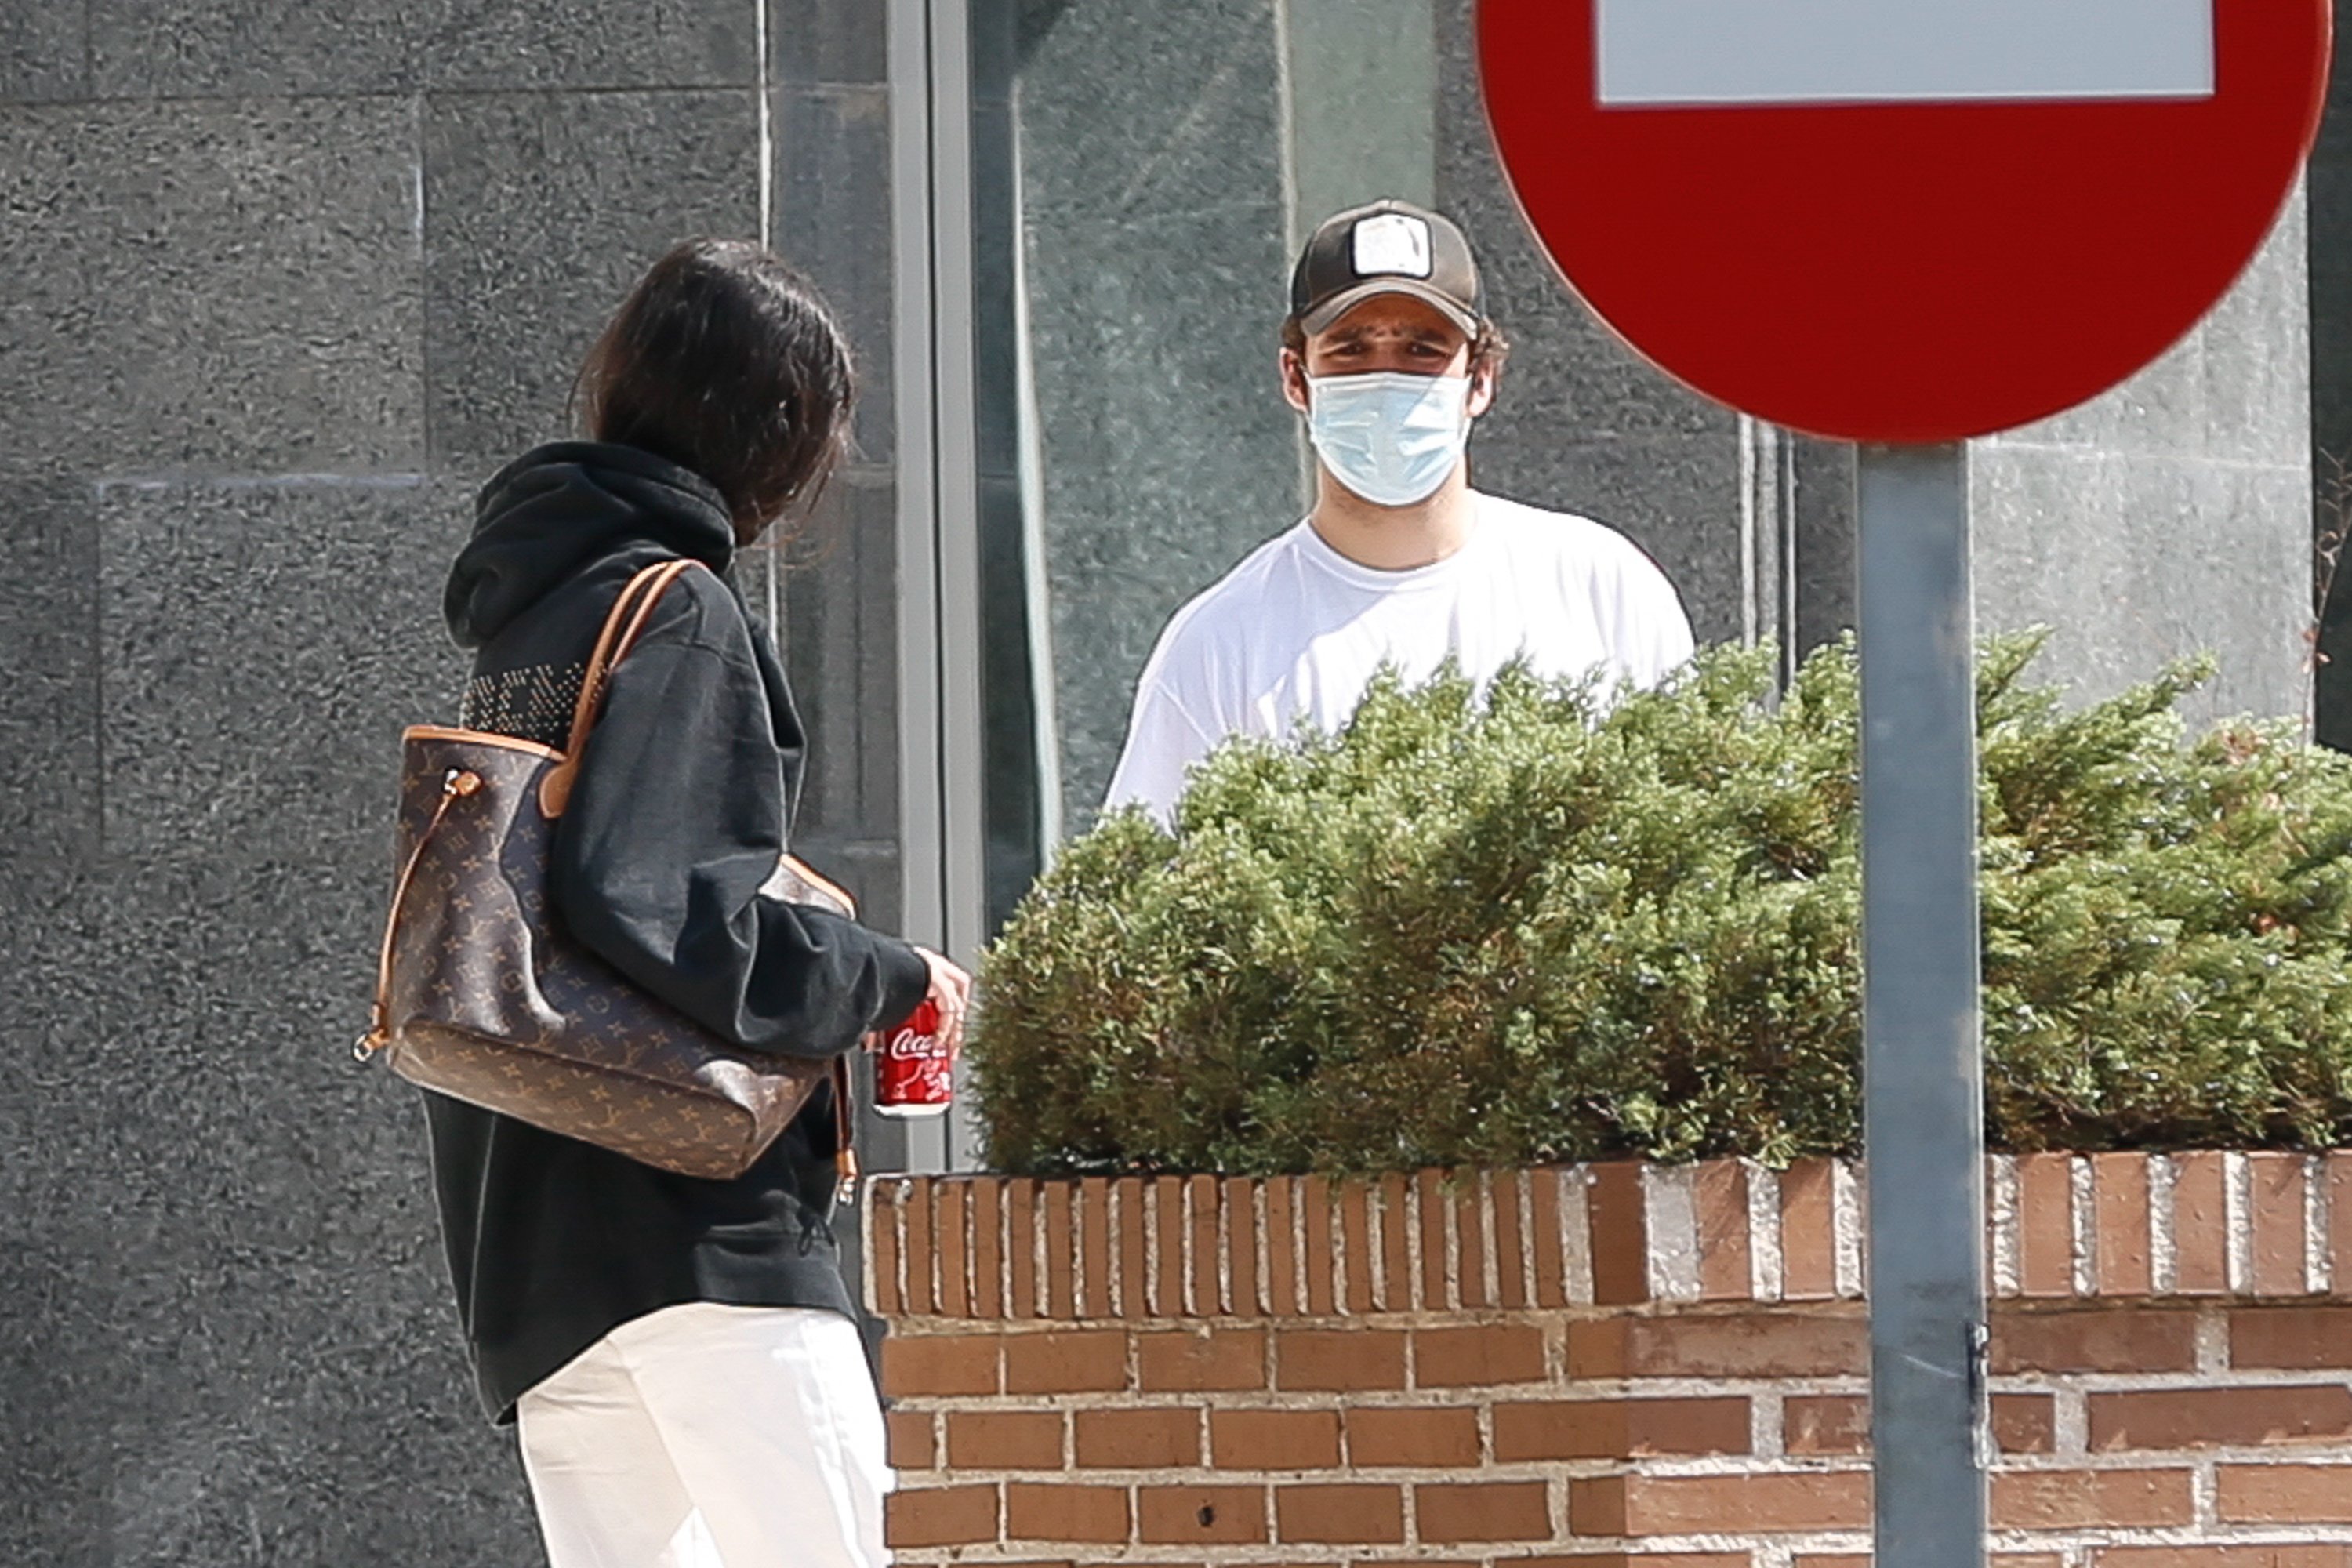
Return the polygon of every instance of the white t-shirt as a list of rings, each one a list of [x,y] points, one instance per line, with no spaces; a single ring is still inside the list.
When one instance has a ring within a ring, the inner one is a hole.
[[[1140,802],[1167,822],[1192,765],[1233,734],[1287,738],[1302,715],[1328,734],[1346,725],[1379,668],[1391,665],[1410,684],[1427,680],[1451,654],[1467,677],[1484,683],[1522,653],[1538,676],[1573,678],[1599,668],[1603,681],[1653,686],[1693,655],[1693,637],[1678,595],[1651,559],[1624,537],[1601,524],[1473,491],[1476,522],[1461,549],[1434,564],[1400,572],[1369,568],[1337,552],[1305,520],[1262,546],[1171,618],[1139,681],[1127,741],[1106,800],[1106,810]]]

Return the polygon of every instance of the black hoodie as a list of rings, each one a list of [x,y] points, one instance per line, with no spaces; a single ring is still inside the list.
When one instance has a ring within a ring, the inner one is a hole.
[[[929,971],[913,948],[847,921],[758,895],[781,854],[801,776],[804,736],[777,658],[726,580],[734,542],[721,497],[696,474],[627,447],[565,442],[527,453],[481,491],[477,527],[449,576],[444,612],[458,645],[478,650],[461,722],[561,747],[590,647],[623,584],[644,565],[687,556],[711,567],[678,578],[614,676],[554,842],[550,889],[569,931],[637,984],[744,1047],[821,1058],[852,1049],[866,1032],[903,1020],[926,994]],[[495,1421],[509,1421],[518,1396],[625,1321],[689,1300],[853,1310],[828,1229],[835,1152],[830,1090],[823,1090],[747,1174],[728,1183],[681,1177],[437,1095],[425,1095],[445,1245],[483,1401]]]

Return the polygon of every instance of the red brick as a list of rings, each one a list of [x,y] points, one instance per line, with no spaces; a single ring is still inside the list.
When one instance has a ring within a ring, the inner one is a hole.
[[[2177,1289],[2183,1294],[2221,1293],[2230,1289],[2228,1265],[2229,1241],[2224,1201],[2226,1155],[2207,1152],[2173,1155],[2175,1176],[2172,1197]]]
[[[2352,1465],[2224,1465],[2219,1469],[2218,1512],[2222,1521],[2239,1523],[2352,1523]]]
[[[1751,1552],[1644,1553],[1608,1552],[1509,1559],[1511,1568],[1753,1568]]]
[[[1537,1306],[1543,1308],[1559,1308],[1567,1304],[1565,1258],[1563,1250],[1563,1211],[1559,1185],[1563,1173],[1554,1169],[1538,1169],[1532,1173],[1531,1225]]]
[[[1418,1539],[1430,1543],[1549,1541],[1553,1535],[1548,1483],[1542,1481],[1422,1484],[1413,1488]]]
[[[1076,1255],[1080,1240],[1074,1215],[1076,1194],[1068,1182],[1050,1182],[1043,1187],[1045,1205],[1042,1230],[1045,1253],[1044,1316],[1066,1321],[1076,1317]]]
[[[1364,1184],[1350,1182],[1342,1188],[1339,1198],[1346,1287],[1343,1307],[1350,1313],[1362,1314],[1374,1310],[1374,1280],[1377,1261],[1373,1254],[1370,1191]]]
[[[1060,1542],[1125,1542],[1130,1535],[1129,1495],[1124,1488],[1060,1483],[1010,1482],[1005,1487],[1005,1540]]]
[[[1865,1471],[1689,1477],[1621,1476],[1571,1482],[1569,1525],[1577,1535],[1646,1536],[1698,1533],[1756,1534],[1867,1528],[1870,1521],[1870,1478]]]
[[[958,1470],[1043,1469],[1060,1470],[1064,1465],[1063,1416],[1052,1412],[982,1413],[953,1412],[947,1416],[949,1467]]]
[[[1448,1310],[1454,1303],[1450,1288],[1451,1262],[1446,1220],[1450,1199],[1440,1173],[1423,1170],[1415,1180],[1421,1261],[1420,1310],[1433,1311]]]
[[[1864,1397],[1837,1395],[1791,1396],[1784,1404],[1784,1447],[1789,1454],[1802,1456],[1850,1455],[1866,1452],[1869,1443],[1869,1405]]]
[[[1195,1175],[1189,1185],[1192,1217],[1192,1286],[1191,1309],[1195,1315],[1214,1316],[1223,1312],[1220,1262],[1220,1183],[1212,1175]]]
[[[1402,1542],[1402,1493],[1397,1486],[1352,1483],[1294,1484],[1277,1487],[1276,1497],[1278,1538],[1285,1543],[1364,1544]]]
[[[1327,1318],[1334,1313],[1333,1265],[1336,1250],[1333,1240],[1331,1188],[1328,1179],[1310,1175],[1300,1184],[1299,1204],[1303,1227],[1301,1271],[1305,1280],[1307,1315]]]
[[[1780,1181],[1783,1295],[1788,1300],[1826,1300],[1837,1295],[1834,1209],[1835,1165],[1831,1160],[1816,1158],[1796,1162],[1781,1173]]]
[[[2352,1547],[2342,1543],[2313,1543],[2305,1544],[2219,1546],[2096,1547],[2092,1561],[2095,1568],[2352,1568]]]
[[[1483,1178],[1464,1178],[1458,1183],[1454,1194],[1456,1239],[1459,1254],[1457,1283],[1461,1303],[1465,1308],[1482,1309],[1496,1304],[1486,1280],[1487,1249],[1486,1232],[1486,1184]]]
[[[1994,1394],[1990,1401],[1990,1424],[1997,1447],[2006,1454],[2047,1454],[2055,1451],[2055,1396],[2044,1394]]]
[[[1244,1317],[1260,1316],[1264,1310],[1258,1267],[1258,1246],[1261,1231],[1256,1205],[1257,1184],[1246,1178],[1228,1178],[1224,1184],[1223,1203],[1226,1218],[1227,1268],[1233,1314]]]
[[[2099,1309],[1994,1313],[1990,1349],[1991,1370],[2001,1374],[2033,1373],[2145,1373],[2192,1371],[2196,1364],[2196,1320],[2193,1311]]]
[[[2098,1265],[2099,1295],[2146,1295],[2156,1287],[2147,1230],[2147,1154],[2095,1154],[2091,1159],[2091,1235]]]
[[[2072,1155],[2056,1153],[2032,1153],[2017,1158],[2020,1274],[2021,1292],[2028,1297],[2061,1297],[2073,1295]]]
[[[904,1310],[908,1315],[924,1316],[936,1312],[937,1300],[932,1283],[934,1268],[931,1218],[934,1184],[929,1178],[918,1178],[907,1182],[902,1207],[905,1250],[905,1276]]]
[[[1260,1390],[1266,1386],[1266,1332],[1259,1329],[1190,1329],[1138,1334],[1136,1340],[1139,1387],[1148,1393]]]
[[[2248,1155],[2250,1168],[2252,1288],[2262,1296],[2299,1296],[2305,1293],[2305,1156],[2294,1153],[2265,1152]]]
[[[961,1180],[946,1180],[935,1184],[935,1244],[938,1250],[940,1290],[940,1311],[947,1317],[964,1318],[971,1316],[967,1204],[971,1184]]]
[[[1409,1228],[1411,1219],[1409,1182],[1400,1175],[1384,1178],[1380,1187],[1381,1286],[1385,1309],[1391,1311],[1411,1310],[1413,1300],[1413,1281],[1411,1267]]]
[[[933,1416],[927,1412],[894,1411],[887,1414],[886,1421],[888,1462],[894,1469],[904,1471],[929,1470],[937,1462]]]
[[[1155,1244],[1153,1276],[1150,1281],[1150,1310],[1153,1316],[1169,1318],[1183,1316],[1187,1272],[1185,1258],[1185,1223],[1183,1215],[1183,1179],[1172,1175],[1160,1177],[1151,1182],[1150,1191]]]
[[[1127,1385],[1128,1334],[1116,1330],[1041,1331],[1004,1336],[1004,1390],[1011,1394],[1050,1394],[1122,1391]]]
[[[1868,1329],[1863,1317],[1844,1310],[1834,1316],[1810,1311],[1746,1314],[1724,1317],[1620,1318],[1575,1322],[1569,1329],[1569,1374],[1571,1378],[1673,1377],[1726,1378],[1860,1375],[1868,1370]]]
[[[1036,1214],[1041,1196],[1039,1182],[1024,1179],[1008,1183],[1007,1243],[1011,1279],[1011,1296],[1006,1307],[1009,1319],[1033,1319],[1045,1315],[1038,1286],[1036,1253]]]
[[[2035,1471],[1998,1473],[1991,1479],[1990,1518],[1994,1527],[2013,1529],[2115,1528],[2192,1523],[2191,1472],[2186,1469],[2118,1470]]]
[[[1988,1559],[1994,1568],[2064,1568],[2064,1554],[2057,1552],[1994,1552]],[[1801,1553],[1792,1558],[1793,1568],[1870,1568],[1873,1559],[1869,1554]]]
[[[1329,1409],[1300,1410],[1217,1409],[1211,1415],[1213,1465],[1222,1469],[1281,1471],[1336,1468],[1340,1465],[1340,1413]]]
[[[1600,1305],[1633,1304],[1647,1300],[1649,1255],[1644,1199],[1641,1183],[1642,1166],[1628,1161],[1591,1166],[1587,1207],[1595,1302]]]
[[[1088,1177],[1080,1182],[1077,1205],[1079,1215],[1078,1257],[1076,1278],[1076,1310],[1082,1319],[1100,1319],[1112,1316],[1110,1183],[1104,1177]]]
[[[1750,1450],[1750,1406],[1745,1397],[1592,1400],[1496,1404],[1494,1407],[1495,1458],[1503,1463],[1570,1458],[1624,1458],[1676,1455],[1744,1454]]]
[[[1993,1568],[2065,1568],[2065,1556],[2059,1552],[1995,1552],[1990,1554],[1989,1560]],[[1792,1560],[1793,1568],[1870,1568],[1873,1559],[1869,1554],[1799,1553]]]
[[[1702,1163],[1693,1173],[1702,1300],[1745,1300],[1752,1298],[1753,1289],[1748,1166],[1738,1159]]]
[[[1149,1270],[1146,1184],[1137,1177],[1118,1178],[1113,1184],[1113,1202],[1116,1214],[1115,1231],[1119,1266],[1118,1316],[1132,1321],[1149,1316],[1147,1291]]]
[[[2137,1297],[2151,1294],[2153,1284],[2147,1155],[2134,1152],[2102,1153],[2092,1156],[2095,1252],[2097,1290],[2105,1296]]]
[[[1082,1468],[1160,1469],[1196,1467],[1201,1463],[1200,1414],[1195,1410],[1171,1408],[1127,1410],[1081,1410],[1073,1415],[1074,1449],[1076,1465]]]
[[[1502,1384],[1545,1381],[1547,1376],[1543,1331],[1531,1324],[1423,1329],[1413,1332],[1414,1375],[1417,1387],[1448,1387]]]
[[[886,1540],[889,1546],[916,1548],[993,1542],[998,1537],[998,1496],[994,1485],[900,1489],[886,1498]]]
[[[1866,1454],[1870,1449],[1870,1413],[1868,1400],[1862,1396],[1790,1396],[1784,1405],[1784,1450],[1795,1456],[1837,1456]],[[2050,1453],[2055,1443],[2055,1404],[2052,1395],[2031,1394],[1996,1394],[1990,1398],[1990,1423],[1996,1445],[2003,1453]]]
[[[2331,1261],[2332,1291],[2337,1295],[2352,1294],[2352,1152],[2337,1151],[2327,1155],[2324,1174],[2327,1194],[2328,1231],[2327,1247]]]
[[[1468,1408],[1391,1408],[1358,1407],[1347,1412],[1349,1462],[1357,1468],[1475,1467],[1480,1461],[1480,1439],[1476,1412]]]
[[[1244,1544],[1264,1542],[1269,1539],[1265,1495],[1262,1488],[1227,1485],[1141,1487],[1137,1493],[1139,1538],[1147,1544]]]
[[[1528,1238],[1520,1173],[1508,1171],[1494,1177],[1491,1184],[1500,1305],[1508,1310],[1522,1310],[1529,1304],[1528,1268]]]
[[[1267,1286],[1271,1314],[1277,1318],[1290,1317],[1300,1311],[1299,1278],[1295,1229],[1297,1183],[1291,1177],[1266,1180],[1264,1188],[1268,1259]]]
[[[884,1340],[881,1355],[881,1390],[890,1397],[985,1394],[997,1393],[1000,1387],[999,1339],[992,1335],[916,1336],[893,1335]]]
[[[1276,1387],[1287,1391],[1338,1391],[1403,1388],[1406,1337],[1402,1331],[1381,1330],[1296,1330],[1278,1331],[1276,1341]]]
[[[973,1289],[972,1310],[976,1317],[992,1320],[1004,1317],[1003,1204],[1004,1183],[998,1179],[982,1179],[973,1184],[971,1197],[973,1240]]]
[[[2278,1308],[2233,1311],[2230,1320],[2231,1363],[2238,1369],[2313,1370],[2352,1369],[2352,1308],[2333,1307]]]
[[[2094,1450],[2162,1449],[2206,1446],[2242,1447],[2338,1440],[2352,1436],[2352,1392],[2341,1383],[2323,1385],[2182,1389],[2090,1394],[2088,1397],[2090,1445]]]

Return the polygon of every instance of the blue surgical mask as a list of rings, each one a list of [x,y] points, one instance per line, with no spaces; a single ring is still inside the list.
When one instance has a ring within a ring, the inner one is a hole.
[[[1385,373],[1307,379],[1310,394],[1308,419],[1310,439],[1322,462],[1347,489],[1370,503],[1392,507],[1414,505],[1433,494],[1451,477],[1465,448],[1471,422],[1466,407],[1472,381],[1465,377]]]

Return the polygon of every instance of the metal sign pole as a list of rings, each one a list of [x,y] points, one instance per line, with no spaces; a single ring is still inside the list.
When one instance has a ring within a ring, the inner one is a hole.
[[[1973,647],[1965,447],[1958,443],[1920,447],[1864,446],[1859,454],[1859,516],[1865,1094],[1875,1549],[1878,1568],[1982,1568],[1987,1513],[1983,1457],[1984,1205]]]

